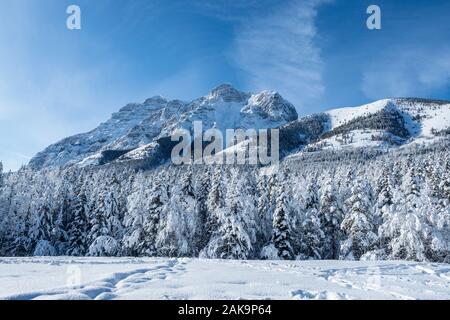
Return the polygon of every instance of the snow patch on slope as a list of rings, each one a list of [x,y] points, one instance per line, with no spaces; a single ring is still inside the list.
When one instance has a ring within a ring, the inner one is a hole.
[[[329,117],[329,130],[332,130],[340,126],[345,124],[354,119],[376,113],[384,109],[390,102],[389,98],[384,100],[380,100],[373,103],[368,104],[361,106],[355,107],[351,107],[336,109],[325,112]]]
[[[391,147],[392,143],[387,142],[388,139],[394,143],[402,144],[402,140],[388,132],[381,130],[355,130],[343,135],[336,135],[329,138],[323,139],[316,143],[312,144],[307,147],[307,150],[313,150],[318,147],[321,150],[341,149],[350,148],[378,148],[385,149]]]

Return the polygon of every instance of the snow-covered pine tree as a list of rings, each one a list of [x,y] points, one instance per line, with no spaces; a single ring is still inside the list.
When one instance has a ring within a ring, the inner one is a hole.
[[[448,207],[450,204],[450,160],[447,160],[443,172],[442,170],[442,175],[440,178],[440,182],[438,188],[438,198],[439,196],[441,206],[444,208]]]
[[[32,199],[33,199],[30,206],[31,222],[29,232],[29,237],[34,245],[40,240],[46,240],[50,241],[52,239],[53,219],[52,213],[53,199],[52,194],[53,190],[51,190],[48,183],[44,177],[40,177],[35,183]]]
[[[383,217],[389,213],[392,205],[393,205],[393,200],[394,196],[393,193],[393,189],[388,166],[383,166],[381,173],[377,181],[376,200],[376,210],[375,214],[377,218],[378,218],[382,221]]]
[[[396,187],[400,187],[402,183],[403,173],[403,166],[401,161],[398,157],[393,164],[391,178],[393,187],[398,188]]]
[[[79,179],[76,183],[72,194],[71,209],[70,207],[71,217],[68,228],[68,249],[67,254],[71,256],[84,256],[87,252],[89,245],[88,233],[90,228],[88,216],[88,212],[89,210],[85,186],[83,180]]]
[[[105,197],[105,209],[108,232],[110,236],[117,240],[122,239],[123,235],[123,227],[122,223],[125,210],[126,206],[123,204],[123,200],[121,198],[121,187],[119,181],[114,172],[113,173],[106,182],[107,186]]]
[[[9,204],[7,199],[6,192],[4,186],[5,185],[3,175],[3,166],[1,160],[0,163],[0,256],[4,255],[5,253],[6,244],[7,240],[7,228],[9,223],[7,220],[7,211],[9,208]]]
[[[428,260],[433,261],[449,263],[450,261],[450,176],[450,162],[446,161],[443,167],[443,170],[439,170],[437,165],[432,168],[428,185],[429,192],[432,197],[427,197],[422,203],[422,210],[426,211],[427,222],[430,226],[430,236],[427,240],[426,245],[426,250],[425,255]]]
[[[358,260],[366,253],[374,249],[377,241],[376,226],[374,222],[374,216],[371,207],[369,196],[368,184],[360,180],[357,180],[351,190],[351,194],[350,198],[346,200],[346,206],[348,210],[342,222],[341,227],[346,238],[346,240],[341,243],[341,258],[349,260]]]
[[[54,220],[52,214],[52,198],[50,193],[49,195],[49,190],[44,190],[44,195],[41,197],[37,196],[36,198],[41,200],[36,201],[31,207],[30,213],[32,217],[30,227],[28,231],[28,236],[31,242],[31,246],[33,247],[33,255],[51,255],[47,253],[55,250],[50,247],[53,239],[53,234]],[[48,248],[41,251],[41,244],[43,244]]]
[[[163,215],[163,213],[167,208],[169,202],[168,187],[164,177],[165,173],[163,172],[154,177],[153,183],[147,198],[147,202],[145,206],[146,210],[146,214],[144,219],[143,232],[143,249],[142,253],[147,256],[156,256],[158,252],[157,239],[160,228],[160,221]]]
[[[223,218],[221,226],[218,232],[219,236],[211,241],[213,254],[210,258],[231,259],[247,259],[250,249],[250,240],[247,235],[240,222],[236,220],[236,217],[226,213]]]
[[[122,239],[122,225],[119,218],[121,215],[120,209],[118,201],[117,195],[112,187],[105,195],[105,204],[106,222],[106,226],[108,230],[108,234],[112,236],[115,239]]]
[[[308,186],[304,196],[304,216],[299,218],[301,219],[300,234],[300,259],[314,259],[321,260],[323,255],[322,249],[322,245],[324,241],[325,235],[321,227],[321,223],[319,217],[319,210],[318,187],[314,179]]]
[[[244,167],[238,168],[234,171],[234,180],[236,196],[237,208],[236,213],[242,220],[244,228],[250,239],[252,248],[252,251],[259,250],[263,243],[258,243],[258,247],[256,247],[257,238],[259,225],[258,220],[258,213],[256,197],[257,195],[258,189],[256,180],[253,174],[251,174],[251,167]],[[250,254],[254,257],[254,252]]]
[[[430,220],[429,222],[432,228],[430,234],[425,251],[426,258],[431,261],[446,263],[450,263],[450,207],[446,207],[439,210],[433,211],[430,215]]]
[[[342,236],[340,226],[343,218],[343,214],[335,194],[336,194],[333,181],[330,179],[326,179],[323,185],[322,192],[320,199],[320,206],[319,217],[321,221],[322,230],[325,232],[325,241],[323,245],[323,259],[339,259],[340,253],[340,241]]]
[[[429,169],[430,173],[427,182],[428,195],[432,198],[439,202],[439,198],[440,199],[442,194],[441,193],[440,185],[443,177],[445,180],[444,174],[445,176],[445,172],[441,172],[440,167],[441,166],[435,165],[434,165]]]
[[[194,253],[192,244],[195,227],[195,221],[194,217],[195,211],[195,203],[192,176],[192,167],[188,166],[181,174],[180,178],[173,186],[171,190],[171,196],[163,219],[161,220],[162,224],[161,229],[158,235],[157,242],[160,254],[166,256],[192,256]]]
[[[194,248],[196,253],[200,252],[207,244],[209,240],[210,235],[205,232],[205,227],[208,222],[208,208],[207,203],[208,197],[208,193],[211,187],[209,166],[203,165],[205,166],[194,166],[194,169],[199,169],[195,171],[196,175],[194,182],[194,193],[195,205],[194,214],[196,218],[194,240]]]
[[[149,195],[146,191],[148,187],[146,183],[145,178],[142,172],[139,172],[131,181],[132,186],[131,191],[127,199],[127,207],[126,214],[124,218],[124,225],[126,229],[122,242],[123,244],[124,254],[132,256],[140,256],[143,252],[145,238],[144,237],[144,220],[147,214],[146,201]]]
[[[278,194],[277,195],[278,189],[278,179],[277,174],[276,174],[273,173],[268,176],[267,186],[268,190],[268,198],[270,206],[274,209],[276,200],[277,200]]]
[[[8,256],[26,256],[32,254],[32,242],[29,236],[29,230],[32,222],[31,207],[31,199],[30,195],[34,194],[34,184],[36,179],[33,176],[29,171],[22,169],[16,174],[11,176],[11,179],[9,179],[7,196],[8,198],[8,202],[7,221],[8,225],[6,229],[9,236],[6,242],[6,247],[4,250]]]
[[[374,209],[374,222],[378,229],[376,230],[378,242],[377,246],[380,251],[380,253],[385,254],[385,250],[389,245],[391,238],[379,227],[386,223],[390,220],[393,213],[394,207],[394,189],[392,184],[392,180],[390,170],[383,161],[379,177],[376,182],[376,199]]]
[[[120,219],[121,215],[121,206],[118,200],[119,196],[118,191],[120,187],[118,180],[114,173],[99,171],[93,177],[92,195],[88,201],[88,207],[91,208],[89,214],[89,224],[91,228],[88,236],[90,243],[88,251],[88,255],[93,256],[103,255],[107,256],[120,255],[122,249],[119,240],[122,240],[123,234],[123,227]]]
[[[283,183],[280,183],[280,185],[274,213],[273,221],[273,225],[272,244],[276,249],[278,253],[278,258],[285,260],[291,260],[294,258],[294,254],[292,244],[292,232],[290,224],[292,209],[290,200],[290,196],[285,188]]]
[[[424,173],[427,178],[428,178],[432,177],[434,169],[433,163],[431,158],[432,157],[428,156],[424,159],[423,165],[424,169]]]
[[[218,166],[214,168],[214,170],[211,183],[211,187],[207,197],[207,222],[205,228],[206,237],[209,241],[211,237],[219,228],[219,217],[221,213],[225,206],[225,175],[222,171],[222,167]]]
[[[410,167],[402,185],[402,191],[396,200],[395,210],[383,224],[380,229],[382,236],[391,240],[387,249],[389,256],[393,259],[414,260],[421,261],[425,260],[426,243],[426,239],[429,235],[428,227],[425,225],[420,206],[421,201],[420,196],[420,191],[415,168]]]
[[[252,240],[248,233],[249,229],[254,228],[253,216],[256,210],[254,206],[249,204],[245,192],[242,188],[242,184],[239,178],[238,172],[235,168],[231,173],[231,178],[226,191],[225,199],[223,207],[217,207],[215,212],[218,229],[212,234],[211,239],[208,244],[201,253],[202,256],[210,258],[231,259],[248,259],[252,249]]]
[[[269,197],[268,179],[267,175],[263,174],[259,174],[257,183],[258,187],[258,198],[257,203],[258,219],[260,222],[258,230],[258,236],[261,240],[262,243],[266,243],[270,240],[272,231],[272,227],[273,209]]]
[[[52,232],[52,243],[58,253],[65,253],[68,248],[68,235],[67,231],[70,218],[71,203],[73,199],[70,195],[70,182],[69,172],[61,172],[62,175],[60,179],[57,179],[52,196],[52,201],[53,205],[51,214],[54,220]]]
[[[345,182],[343,183],[344,191],[345,192],[341,192],[341,196],[345,199],[346,199],[351,196],[351,189],[356,178],[354,168],[352,167],[353,168],[349,168],[345,177]]]
[[[98,237],[103,236],[111,236],[109,227],[109,223],[107,220],[107,212],[106,201],[108,190],[106,190],[100,186],[97,186],[94,192],[92,201],[89,205],[90,209],[89,216],[89,221],[90,229],[88,237],[90,243],[93,243]]]

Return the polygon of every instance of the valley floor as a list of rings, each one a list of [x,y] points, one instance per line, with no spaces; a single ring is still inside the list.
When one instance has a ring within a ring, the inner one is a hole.
[[[319,261],[224,261],[195,259],[123,258],[84,258],[50,257],[48,258],[0,258],[0,299],[195,299],[400,299],[450,299],[450,265],[442,264],[389,261],[383,262]]]

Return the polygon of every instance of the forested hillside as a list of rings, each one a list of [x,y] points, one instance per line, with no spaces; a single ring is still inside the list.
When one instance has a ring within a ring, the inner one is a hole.
[[[406,148],[384,151],[358,149],[337,152],[325,151],[286,158],[279,167],[225,166],[174,166],[167,164],[151,170],[144,170],[128,165],[111,165],[81,168],[73,167],[34,171],[26,167],[16,173],[2,173],[0,180],[0,255],[7,256],[46,255],[99,256],[143,256],[198,257],[232,259],[397,259],[445,262],[450,262],[450,144],[448,139],[429,145],[413,145]]]

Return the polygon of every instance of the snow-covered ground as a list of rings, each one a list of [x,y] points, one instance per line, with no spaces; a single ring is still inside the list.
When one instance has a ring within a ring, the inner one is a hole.
[[[226,261],[191,259],[87,258],[66,258],[0,258],[0,299],[258,299],[450,299],[450,265],[442,264],[403,262],[360,262],[338,261]]]

